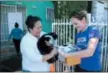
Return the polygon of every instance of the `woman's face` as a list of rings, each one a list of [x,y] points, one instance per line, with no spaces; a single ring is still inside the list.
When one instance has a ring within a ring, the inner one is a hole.
[[[31,28],[31,32],[34,36],[39,37],[42,29],[42,25],[40,21],[37,21],[34,26],[32,30]]]
[[[72,17],[71,21],[72,19],[72,23],[78,31],[83,31],[86,27],[86,21],[84,17],[82,18],[84,19],[80,20],[76,18]]]

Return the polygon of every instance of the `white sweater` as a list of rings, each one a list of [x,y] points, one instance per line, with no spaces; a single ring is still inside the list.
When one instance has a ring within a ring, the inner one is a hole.
[[[22,68],[23,70],[32,71],[49,71],[50,69],[50,64],[49,64],[46,62],[42,62],[42,56],[39,51],[37,47],[37,43],[38,39],[28,32],[29,33],[25,33],[27,34],[22,38],[20,46],[22,57]],[[41,35],[45,34],[43,32],[42,31]]]

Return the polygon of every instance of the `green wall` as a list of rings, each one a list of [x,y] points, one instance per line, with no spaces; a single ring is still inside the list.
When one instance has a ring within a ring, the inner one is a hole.
[[[47,7],[54,8],[54,6],[52,2],[48,1],[22,1],[21,3],[20,1],[21,4],[20,5],[27,7],[26,8],[27,13],[26,11],[27,17],[29,15],[38,16],[42,19],[43,29],[43,31],[47,32],[51,32],[52,30],[52,22],[51,21],[46,19],[46,9]],[[19,3],[19,2],[15,1],[2,1],[1,4],[12,5],[19,5]],[[34,7],[36,8],[33,8]]]

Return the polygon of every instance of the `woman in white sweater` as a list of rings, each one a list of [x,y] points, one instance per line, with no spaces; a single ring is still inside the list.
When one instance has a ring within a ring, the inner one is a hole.
[[[50,71],[50,64],[46,63],[48,62],[46,61],[52,57],[57,53],[56,49],[55,49],[49,54],[42,56],[44,55],[41,55],[38,49],[36,43],[37,45],[38,38],[44,34],[45,33],[41,31],[42,26],[40,18],[35,16],[28,16],[27,21],[26,19],[26,24],[29,31],[30,32],[27,32],[25,36],[22,38],[20,46],[22,57],[22,70],[25,71],[29,72],[36,71]]]

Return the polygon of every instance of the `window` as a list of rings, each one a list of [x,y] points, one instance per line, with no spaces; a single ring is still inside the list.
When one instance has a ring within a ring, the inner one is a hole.
[[[8,12],[13,12],[14,9],[15,11],[15,7],[11,6],[3,5],[0,6],[1,12],[1,24],[0,22],[1,28],[0,26],[1,32],[1,40],[0,41],[4,41],[8,40],[9,33],[8,26]]]
[[[47,13],[46,11],[47,15],[46,13],[46,19],[49,20],[54,20],[54,8],[47,8]]]

